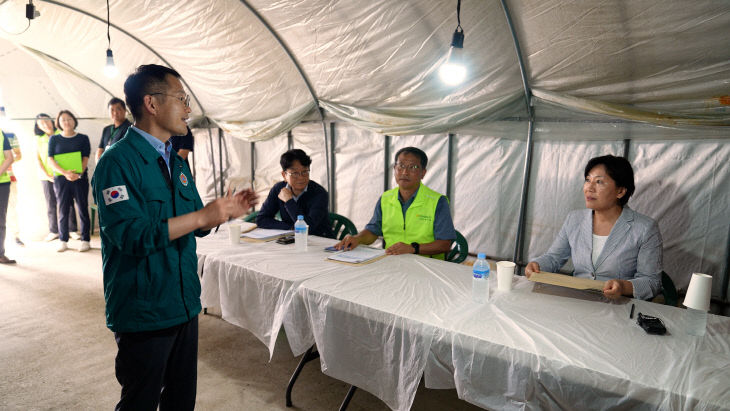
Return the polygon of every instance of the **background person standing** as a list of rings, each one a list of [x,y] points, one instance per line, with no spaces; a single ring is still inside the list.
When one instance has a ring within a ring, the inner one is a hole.
[[[48,145],[51,135],[60,134],[60,130],[54,127],[53,120],[48,114],[41,113],[36,116],[36,123],[34,127],[34,133],[36,137],[37,155],[37,160],[39,167],[39,173],[41,177],[41,183],[46,201],[49,232],[44,241],[51,241],[59,237],[58,230],[58,215],[57,210],[58,206],[53,184],[54,178],[54,174],[53,170],[48,162]],[[69,229],[70,235],[76,234],[75,240],[81,238],[76,233],[77,229],[77,225],[76,214],[72,203],[68,211],[69,219]]]
[[[62,133],[50,137],[48,148],[48,161],[55,172],[54,185],[55,193],[59,203],[59,232],[60,244],[57,251],[62,252],[68,250],[67,243],[69,238],[68,223],[69,217],[67,212],[75,201],[81,225],[81,244],[79,251],[83,252],[90,250],[90,222],[88,208],[88,196],[89,184],[87,170],[88,160],[90,153],[90,144],[88,136],[75,132],[78,122],[76,118],[69,110],[63,110],[57,115],[56,124],[62,129]],[[77,153],[81,159],[81,170],[62,167],[57,161],[55,156]]]
[[[101,155],[110,146],[123,138],[131,124],[129,120],[126,119],[126,105],[124,101],[114,96],[108,103],[109,115],[113,123],[107,126],[103,129],[101,138],[97,150],[95,158],[96,162],[98,162]]]
[[[6,216],[10,191],[10,186],[11,182],[8,170],[13,162],[13,154],[11,145],[5,133],[0,129],[0,137],[3,147],[0,153],[0,263],[5,264],[14,264],[17,262],[5,256],[5,248],[4,248],[6,229]]]

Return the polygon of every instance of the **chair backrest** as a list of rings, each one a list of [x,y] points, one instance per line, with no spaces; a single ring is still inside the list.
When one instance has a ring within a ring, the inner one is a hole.
[[[678,293],[672,279],[666,272],[662,271],[662,293],[664,297],[664,305],[678,306]]]
[[[341,240],[348,234],[353,235],[353,236],[357,234],[357,230],[354,224],[347,218],[341,215],[335,213],[329,212],[329,219],[331,227],[336,239]]]
[[[459,231],[456,231],[456,240],[453,242],[452,247],[446,257],[446,261],[457,263],[461,263],[467,258],[468,254],[468,245],[467,241]]]

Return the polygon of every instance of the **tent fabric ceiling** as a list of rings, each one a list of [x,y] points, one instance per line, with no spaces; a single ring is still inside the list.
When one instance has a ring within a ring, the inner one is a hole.
[[[163,64],[153,50],[180,72],[200,104],[193,104],[193,117],[204,115],[240,139],[259,140],[272,137],[290,129],[316,107],[297,64],[311,84],[321,106],[336,117],[382,134],[425,134],[452,130],[485,118],[524,116],[525,108],[513,103],[522,98],[522,85],[516,54],[501,4],[497,1],[463,0],[461,16],[469,74],[465,85],[449,88],[439,82],[436,70],[444,60],[457,19],[453,0],[369,1],[247,1],[254,14],[242,2],[233,0],[179,2],[111,0],[111,44],[121,75],[111,81],[103,76],[102,67],[106,45],[105,3],[91,0],[68,1],[63,5],[43,0],[35,2],[41,14],[22,35],[10,35],[26,26],[23,0],[5,0],[0,7],[1,35],[15,44],[35,49],[64,63],[120,96],[125,75],[144,62]],[[692,7],[680,0],[634,2],[590,0],[508,2],[523,51],[529,83],[543,99],[575,109],[634,120],[667,124],[666,118],[685,119],[671,124],[730,125],[730,52],[726,38],[730,24],[730,3],[711,0],[693,2]],[[105,106],[98,103],[78,114],[87,117],[104,117]],[[293,61],[276,41],[272,30],[292,52]],[[631,110],[640,110],[644,115],[632,117]],[[33,113],[16,113],[20,118]],[[113,27],[129,32],[133,38]],[[610,104],[613,110],[601,111]]]

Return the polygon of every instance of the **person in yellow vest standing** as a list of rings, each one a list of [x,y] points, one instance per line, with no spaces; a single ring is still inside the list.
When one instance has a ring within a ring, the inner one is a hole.
[[[4,248],[6,229],[6,216],[10,191],[11,180],[8,171],[14,160],[12,147],[5,133],[0,129],[0,137],[3,147],[0,153],[0,264],[15,264],[16,261],[8,258],[5,254],[5,248]]]
[[[457,238],[450,212],[447,198],[426,186],[421,182],[426,173],[428,158],[422,150],[414,147],[406,147],[399,150],[396,154],[393,167],[398,187],[385,192],[378,201],[371,220],[361,232],[354,236],[348,235],[334,247],[338,249],[350,249],[362,244],[372,244],[381,234],[385,243],[386,253],[391,255],[406,254],[417,254],[442,259],[450,249],[452,241]]]
[[[34,129],[34,133],[36,137],[37,155],[37,160],[39,167],[39,173],[46,201],[49,233],[44,240],[48,242],[57,239],[59,235],[58,227],[57,200],[54,189],[54,172],[48,161],[48,145],[51,136],[62,132],[54,127],[53,120],[48,114],[41,113],[36,116],[36,123]],[[77,239],[81,239],[77,232],[77,225],[76,214],[72,203],[68,211],[69,221],[69,233],[72,238]]]

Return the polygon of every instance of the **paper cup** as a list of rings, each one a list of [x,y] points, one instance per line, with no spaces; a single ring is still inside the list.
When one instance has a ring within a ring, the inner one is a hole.
[[[511,291],[512,287],[513,278],[515,270],[515,263],[508,261],[500,261],[496,263],[497,269],[498,290],[507,292]]]
[[[233,244],[239,244],[240,240],[241,230],[241,224],[239,223],[229,223],[228,225],[229,239],[230,243]]]
[[[683,304],[687,307],[697,310],[708,311],[710,303],[712,283],[712,276],[700,273],[693,273],[687,291],[685,299]]]

